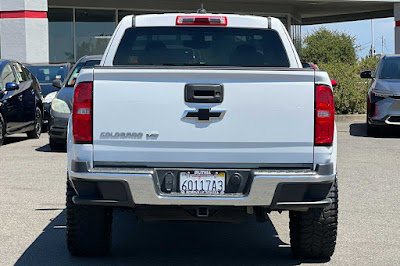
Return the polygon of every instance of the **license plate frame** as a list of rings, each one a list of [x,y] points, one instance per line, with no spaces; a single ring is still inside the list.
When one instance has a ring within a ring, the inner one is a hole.
[[[226,188],[226,171],[202,170],[189,170],[179,172],[179,193],[184,196],[209,196],[224,195]]]

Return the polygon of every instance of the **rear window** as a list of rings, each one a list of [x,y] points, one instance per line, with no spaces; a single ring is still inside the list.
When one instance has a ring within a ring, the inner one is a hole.
[[[285,49],[277,32],[273,30],[209,27],[141,27],[127,29],[116,52],[113,64],[116,66],[137,65],[174,66],[227,66],[250,67],[289,67],[289,62]]]
[[[379,78],[382,79],[400,79],[400,57],[394,57],[392,58],[388,58],[384,59],[381,69],[380,75]]]
[[[47,66],[27,66],[28,69],[35,75],[39,82],[40,83],[51,83],[55,80],[60,80],[63,82],[68,72],[68,67],[66,66],[51,66],[45,65]]]
[[[70,76],[68,81],[66,85],[68,87],[72,87],[74,86],[79,75],[80,70],[84,67],[89,67],[94,66],[100,64],[100,60],[90,60],[85,62],[82,62],[78,63],[74,69],[72,74]]]

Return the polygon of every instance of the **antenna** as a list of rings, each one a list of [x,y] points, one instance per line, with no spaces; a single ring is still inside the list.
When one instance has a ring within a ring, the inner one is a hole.
[[[202,3],[200,9],[197,10],[197,13],[200,14],[205,14],[208,12],[204,9],[204,5]]]

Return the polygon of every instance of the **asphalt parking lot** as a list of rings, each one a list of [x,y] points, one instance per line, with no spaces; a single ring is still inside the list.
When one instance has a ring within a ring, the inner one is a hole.
[[[305,263],[336,265],[400,265],[400,257],[400,132],[393,131],[383,138],[371,138],[364,136],[365,124],[361,122],[340,122],[338,126],[339,156],[338,170],[339,176],[339,225],[338,242],[335,254],[330,261],[304,261],[295,259],[290,256],[288,221],[288,212],[270,214],[271,221],[261,224],[251,220],[241,224],[223,224],[163,222],[140,223],[136,221],[133,212],[123,211],[115,211],[114,216],[112,253],[110,257],[98,258],[72,258],[67,251],[65,241],[65,210],[66,153],[50,152],[47,133],[38,140],[29,140],[23,135],[10,137],[0,149],[0,182],[1,186],[0,201],[0,265],[68,265],[72,264],[87,265],[119,264],[154,265],[251,265],[282,264],[289,265]]]

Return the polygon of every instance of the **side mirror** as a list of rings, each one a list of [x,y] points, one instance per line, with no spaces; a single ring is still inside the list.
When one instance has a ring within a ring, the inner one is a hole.
[[[11,91],[19,89],[19,85],[17,83],[11,82],[13,83],[6,83],[5,90],[7,91]]]
[[[360,75],[361,78],[370,78],[368,79],[372,78],[372,71],[370,70],[366,70],[368,71],[363,71]]]
[[[61,80],[54,80],[52,84],[54,87],[62,89],[60,88],[62,88],[62,84]]]
[[[336,80],[331,80],[332,87],[336,87],[338,84]]]

